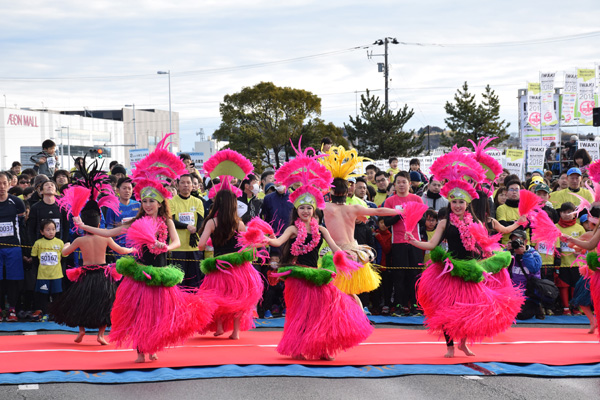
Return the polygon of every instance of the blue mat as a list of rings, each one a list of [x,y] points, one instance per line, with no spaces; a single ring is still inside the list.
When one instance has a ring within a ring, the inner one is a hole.
[[[65,331],[78,332],[78,328],[72,328],[57,324],[53,322],[14,322],[12,323],[0,323],[0,332],[12,332],[35,331]],[[540,320],[533,318],[522,321],[517,321],[517,325],[524,324],[533,324],[566,325],[586,325],[590,323],[585,316],[547,316],[545,320]],[[401,317],[379,316],[369,316],[369,319],[375,324],[414,325],[423,325],[424,317],[420,316]],[[255,322],[257,328],[283,328],[285,320],[285,318],[274,318],[272,319],[257,319]],[[98,330],[91,329],[87,331],[93,332]]]
[[[198,367],[177,369],[167,368],[159,368],[154,370],[88,373],[83,371],[63,371],[29,372],[14,374],[0,374],[0,384],[31,384],[79,382],[96,384],[111,383],[135,383],[192,379],[231,377],[259,377],[274,376],[340,378],[379,378],[412,375],[516,375],[558,377],[591,377],[600,375],[600,364],[564,366],[549,366],[540,364],[516,365],[501,363],[475,363],[472,368],[466,365],[397,365],[354,367],[350,366],[336,367],[322,367],[295,365],[278,366],[250,365],[246,366],[228,365],[213,367]]]

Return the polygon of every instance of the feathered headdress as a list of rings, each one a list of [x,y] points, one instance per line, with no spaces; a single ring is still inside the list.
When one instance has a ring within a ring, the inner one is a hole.
[[[165,140],[175,133],[169,133],[159,142],[154,151],[136,164],[132,174],[132,180],[135,185],[133,192],[137,200],[140,201],[145,198],[151,198],[160,202],[172,198],[172,194],[163,186],[170,183],[167,179],[176,180],[187,171],[183,162],[179,157],[168,150],[168,144]]]
[[[485,179],[485,172],[479,163],[471,156],[462,151],[455,145],[451,152],[445,154],[435,160],[430,169],[435,179],[440,181],[447,180],[448,182],[444,184],[440,193],[450,201],[454,199],[459,199],[464,200],[469,203],[474,199],[480,198],[473,186]]]
[[[229,149],[225,149],[219,151],[209,158],[203,165],[205,172],[213,179],[219,176],[220,183],[214,186],[209,192],[209,198],[213,198],[219,190],[231,190],[237,197],[241,196],[241,190],[230,183],[233,176],[241,181],[249,174],[253,171],[253,165],[248,159],[236,151]]]
[[[275,172],[275,181],[289,187],[300,182],[301,186],[291,194],[289,200],[293,203],[296,208],[303,204],[309,204],[316,208],[324,208],[325,206],[323,195],[329,191],[333,177],[331,172],[322,164],[316,160],[321,157],[315,155],[315,150],[309,147],[303,151],[301,150],[301,138],[298,144],[298,148],[292,147],[296,153],[296,158],[285,163]],[[312,151],[313,155],[308,154]]]
[[[362,175],[351,173],[364,161],[372,161],[368,158],[359,156],[356,149],[351,149],[347,150],[342,146],[338,146],[336,147],[331,147],[328,153],[320,161],[331,173],[334,178],[348,179],[350,177],[357,177]]]
[[[479,197],[474,187],[476,183],[481,182],[485,177],[485,172],[478,162],[472,157],[464,152],[455,145],[452,151],[436,159],[430,170],[436,180],[447,180],[442,189],[440,194],[449,200],[460,199],[470,202]]]
[[[117,215],[120,214],[119,205],[119,200],[115,195],[109,179],[108,175],[102,171],[97,159],[92,163],[89,169],[86,165],[86,157],[84,157],[83,165],[80,169],[81,174],[81,178],[76,181],[72,184],[64,191],[63,196],[57,199],[57,203],[61,209],[66,210],[68,215],[79,216],[82,210],[90,203],[93,208],[107,207],[114,211]]]
[[[468,140],[472,145],[474,149],[473,155],[476,161],[480,163],[485,172],[486,179],[490,184],[494,183],[503,171],[502,165],[494,158],[487,154],[487,150],[494,150],[496,149],[491,147],[487,148],[485,147],[497,138],[495,137],[490,138],[488,137],[481,137],[476,145],[473,140]]]

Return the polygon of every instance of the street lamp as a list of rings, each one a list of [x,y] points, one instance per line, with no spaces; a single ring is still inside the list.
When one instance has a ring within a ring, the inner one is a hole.
[[[171,94],[170,75],[170,70],[168,71],[157,71],[157,74],[162,75],[166,74],[168,75],[169,99],[169,133],[172,133],[172,126],[171,107]]]
[[[133,119],[134,137],[134,141],[135,147],[133,148],[137,149],[137,140],[136,125],[135,108],[135,104],[129,105],[130,104],[126,104],[125,107],[132,107],[133,109]]]
[[[389,75],[388,62],[388,43],[399,44],[396,38],[386,37],[383,39],[379,39],[374,42],[373,45],[385,45],[384,57],[385,57],[384,71],[385,87],[385,104],[386,114],[388,111],[388,79]]]

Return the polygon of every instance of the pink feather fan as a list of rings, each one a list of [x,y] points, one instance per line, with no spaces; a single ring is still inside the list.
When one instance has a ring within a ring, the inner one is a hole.
[[[80,186],[69,186],[64,192],[63,196],[55,200],[61,209],[66,210],[68,215],[79,216],[81,211],[89,200],[91,193],[91,189],[86,187]]]
[[[547,212],[538,212],[533,222],[532,235],[531,239],[533,243],[540,244],[538,243],[543,243],[549,251],[555,247],[556,241],[561,235],[560,231],[546,213]]]
[[[152,250],[154,254],[167,251],[167,246],[160,248],[154,248],[157,238],[156,233],[162,229],[164,223],[157,218],[154,218],[149,216],[145,216],[133,222],[128,228],[126,232],[126,243],[128,247],[132,247],[136,249],[136,254],[141,254],[143,245]]]
[[[501,251],[501,246],[499,242],[502,238],[502,234],[500,233],[490,236],[488,231],[482,224],[478,223],[474,223],[469,225],[469,230],[478,246],[486,253],[490,253],[494,251]]]
[[[540,203],[541,199],[536,195],[530,191],[523,189],[519,191],[519,203],[518,210],[520,216],[529,216],[533,213],[540,211],[541,209]]]
[[[600,182],[600,160],[596,160],[591,164],[590,165],[588,169],[588,174],[589,176],[595,184]]]
[[[261,231],[266,235],[273,235],[275,234],[273,229],[271,225],[259,217],[254,217],[249,221],[247,225],[247,229],[257,229]]]
[[[410,201],[402,205],[403,209],[401,213],[403,220],[406,232],[412,232],[419,221],[422,217],[425,212],[429,207],[425,204],[414,201]]]

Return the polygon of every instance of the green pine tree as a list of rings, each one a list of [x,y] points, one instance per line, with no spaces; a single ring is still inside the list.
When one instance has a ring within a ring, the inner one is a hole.
[[[361,95],[360,115],[354,117],[350,116],[350,124],[344,124],[349,139],[360,155],[374,159],[386,159],[390,157],[410,157],[418,154],[423,150],[422,145],[423,135],[416,134],[414,130],[404,132],[404,126],[412,117],[415,112],[406,105],[395,112],[385,110],[385,106],[378,97],[371,96],[368,89],[365,95]]]
[[[486,87],[484,93],[482,93],[483,101],[478,105],[475,99],[475,95],[470,93],[467,82],[465,82],[461,89],[458,89],[454,97],[454,103],[446,102],[445,110],[449,117],[444,120],[451,133],[442,136],[441,145],[450,147],[456,144],[460,147],[465,146],[469,146],[468,140],[470,139],[477,142],[480,137],[498,137],[496,144],[505,141],[509,136],[506,129],[511,125],[504,120],[500,120],[500,103],[498,97],[488,84]]]

